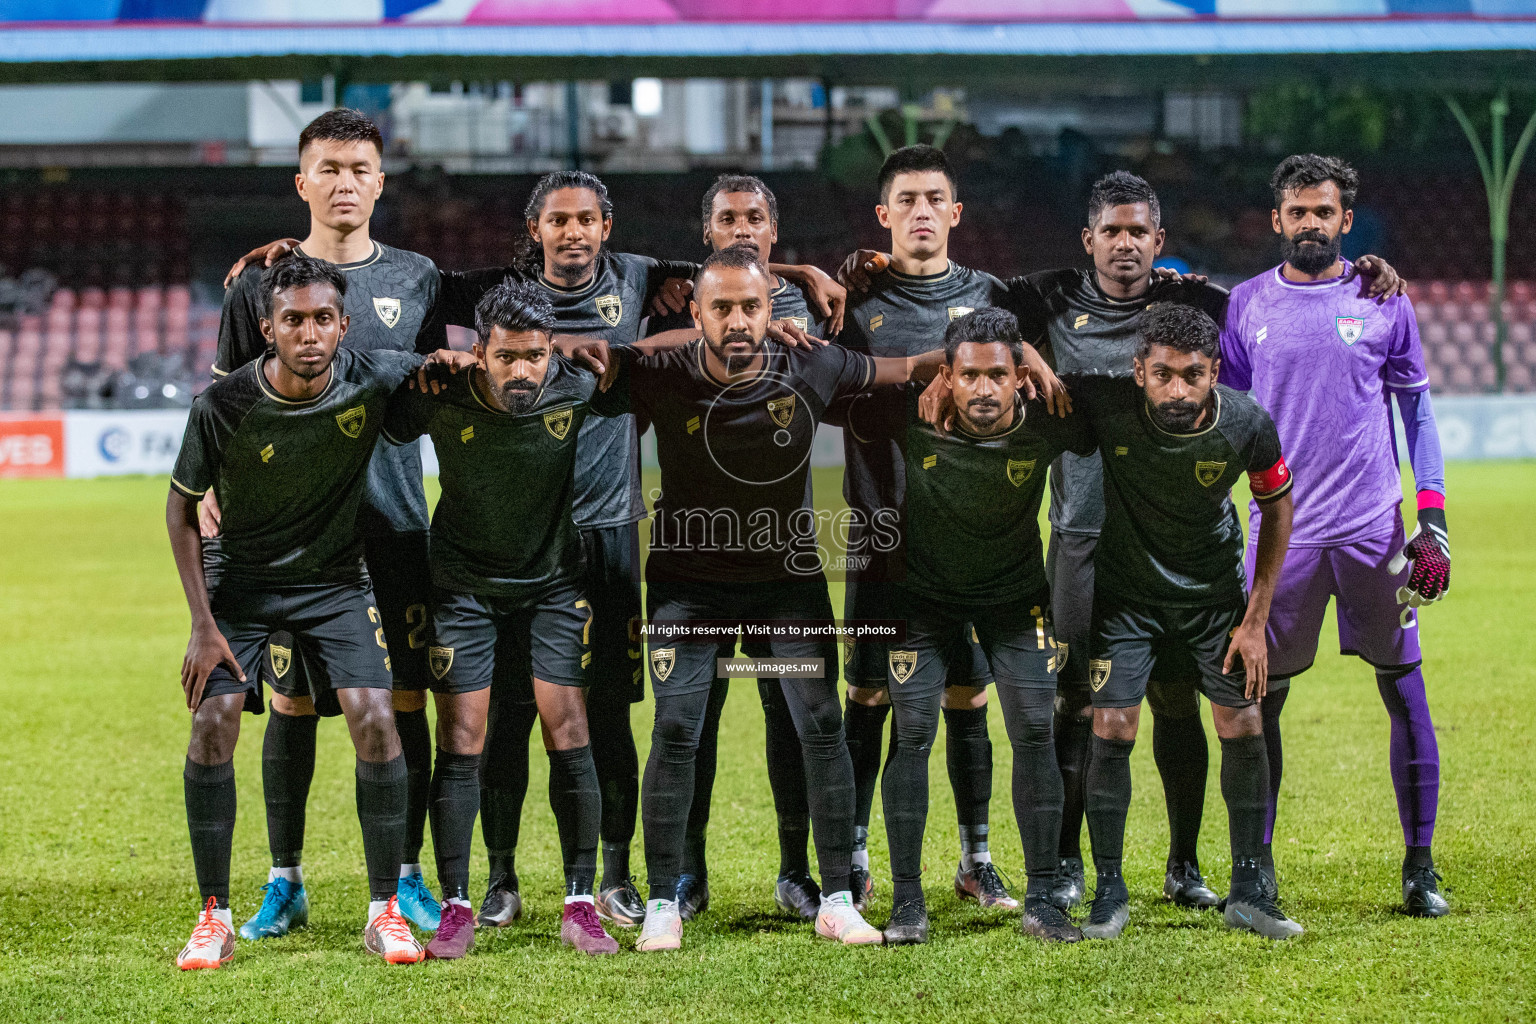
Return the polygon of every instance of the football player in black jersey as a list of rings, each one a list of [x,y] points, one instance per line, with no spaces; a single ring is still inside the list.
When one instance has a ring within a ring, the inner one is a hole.
[[[295,657],[309,659],[311,693],[340,707],[357,751],[356,789],[371,899],[364,936],[367,949],[393,963],[417,963],[424,954],[399,911],[396,891],[406,823],[406,768],[391,709],[391,657],[363,557],[365,547],[358,523],[385,411],[398,386],[422,363],[421,355],[395,350],[337,348],[349,326],[344,309],[345,277],[334,264],[295,253],[263,273],[265,302],[261,326],[273,350],[216,381],[194,404],[173,477],[166,519],[177,567],[192,615],[192,634],[180,675],[193,725],[184,774],[186,808],[204,913],[177,961],[181,969],[218,968],[233,956],[235,942],[229,905],[229,863],[236,808],[233,757],[243,709],[260,710],[262,663],[281,676]],[[202,550],[197,505],[216,493],[224,505],[219,542]],[[284,648],[272,640],[281,631],[295,638]],[[308,906],[299,906],[292,923],[303,923]]]
[[[542,288],[527,282],[504,281],[480,301],[473,368],[455,377],[440,394],[424,388],[393,403],[384,430],[390,443],[407,444],[429,433],[439,454],[442,494],[433,515],[431,555],[436,642],[429,652],[442,743],[433,782],[432,826],[444,902],[441,927],[426,949],[429,958],[462,958],[473,944],[474,916],[468,901],[469,861],[480,791],[478,777],[495,677],[497,685],[533,693],[550,765],[550,793],[564,856],[566,890],[560,940],[592,955],[614,952],[618,946],[599,924],[593,889],[601,804],[585,709],[593,623],[592,594],[582,589],[580,537],[571,515],[581,426],[596,409],[596,378],[554,351],[555,313]]]
[[[807,849],[810,836],[810,822],[800,746],[779,679],[759,678],[758,693],[764,710],[768,776],[777,814],[780,863],[774,898],[782,910],[812,920],[819,910],[820,888],[810,871]],[[740,245],[754,250],[764,270],[770,266],[773,243],[777,243],[779,212],[776,196],[760,178],[746,175],[721,174],[703,195],[701,219],[704,244],[714,251]],[[696,760],[694,796],[689,816],[683,871],[679,884],[683,920],[689,920],[708,904],[706,837],[717,761],[719,722],[729,690],[729,679],[715,680]],[[785,321],[814,338],[826,338],[833,319],[813,313],[803,287],[775,274],[770,295],[771,315],[775,321]],[[649,332],[693,327],[692,317],[686,313],[650,319]],[[766,642],[742,638],[739,646],[746,657],[767,658],[772,654]],[[719,657],[733,657],[738,643],[734,640],[722,644]]]
[[[1222,748],[1221,789],[1228,811],[1233,873],[1224,916],[1228,926],[1280,940],[1303,931],[1277,908],[1278,892],[1261,865],[1268,788],[1267,757],[1258,702],[1265,696],[1268,653],[1265,631],[1270,605],[1289,540],[1292,514],[1291,479],[1273,422],[1251,397],[1219,385],[1219,331],[1213,319],[1192,305],[1158,303],[1142,316],[1133,378],[1087,377],[1071,381],[1079,412],[1087,411],[1103,458],[1105,516],[1094,557],[1095,581],[1089,675],[1094,725],[1085,803],[1098,879],[1083,936],[1108,940],[1120,936],[1129,915],[1129,894],[1121,872],[1125,820],[1131,794],[1130,757],[1149,678],[1171,664],[1195,678],[1210,704]],[[1252,580],[1245,575],[1243,531],[1229,490],[1245,471],[1261,514]]]
[[[373,123],[356,111],[341,109],[321,114],[301,132],[297,189],[311,210],[310,235],[271,254],[275,257],[293,248],[336,265],[349,284],[345,300],[351,325],[342,344],[348,349],[429,352],[446,347],[445,331],[430,321],[439,290],[439,271],[429,258],[382,244],[370,236],[371,215],[383,188],[382,139]],[[420,863],[433,755],[424,701],[430,678],[426,659],[430,638],[430,586],[426,550],[427,510],[418,448],[392,448],[381,442],[372,461],[359,522],[395,681],[394,708],[409,777],[406,845],[399,884],[401,911],[421,929],[437,928],[440,904],[422,878]],[[317,716],[307,662],[290,638],[280,634],[271,643],[293,655],[264,663],[262,671],[273,692],[263,744],[264,791],[272,866],[262,908],[240,928],[243,937],[254,939],[281,935],[308,914],[301,864],[307,800],[314,769]],[[242,259],[225,295],[214,377],[224,377],[269,350],[261,323],[266,298],[261,292],[263,261]],[[217,500],[206,500],[201,510],[204,535],[216,546],[220,512]],[[332,716],[340,711],[332,702],[318,710]]]
[[[1038,521],[1048,464],[1064,450],[1089,451],[1095,446],[1084,416],[1051,417],[1043,402],[1022,401],[1023,347],[1015,317],[1003,309],[986,307],[951,322],[946,334],[943,376],[953,393],[956,423],[946,433],[918,418],[916,385],[908,386],[910,421],[905,449],[906,487],[902,524],[907,573],[896,587],[906,637],[888,652],[889,691],[900,740],[887,763],[882,788],[892,868],[893,908],[884,932],[887,944],[927,942],[928,914],[921,883],[922,839],[928,811],[928,761],[937,729],[946,671],[945,655],[956,628],[974,628],[997,684],[997,693],[1013,751],[1013,803],[1028,872],[1022,931],[1048,941],[1079,941],[1081,933],[1053,901],[1062,795],[1051,734],[1057,674],[1065,655],[1052,634],[1049,593]]]

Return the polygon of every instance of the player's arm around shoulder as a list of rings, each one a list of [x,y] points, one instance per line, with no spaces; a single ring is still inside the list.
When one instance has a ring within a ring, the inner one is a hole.
[[[256,360],[266,349],[267,343],[259,325],[264,313],[260,285],[264,267],[257,263],[246,266],[233,281],[223,296],[215,360],[209,369],[215,379],[222,378],[247,363]]]

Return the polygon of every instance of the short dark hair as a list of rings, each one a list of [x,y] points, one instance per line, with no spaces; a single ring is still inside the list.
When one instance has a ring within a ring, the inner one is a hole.
[[[737,244],[710,253],[700,265],[694,279],[695,292],[707,271],[716,268],[725,268],[762,271],[757,252],[754,248],[745,245]]]
[[[1274,194],[1275,209],[1280,209],[1286,193],[1318,185],[1326,181],[1333,181],[1341,194],[1342,209],[1352,209],[1359,187],[1359,174],[1353,167],[1339,158],[1314,154],[1297,154],[1285,158],[1276,168],[1269,183]]]
[[[299,249],[295,249],[266,268],[261,275],[261,283],[263,316],[268,319],[272,318],[274,304],[273,300],[276,292],[305,287],[314,284],[330,284],[336,292],[339,306],[344,310],[346,287],[345,275],[332,263],[309,256]]]
[[[1101,178],[1092,185],[1088,201],[1087,220],[1090,229],[1096,226],[1099,217],[1106,208],[1141,203],[1147,204],[1154,227],[1160,226],[1160,204],[1155,191],[1146,180],[1128,171],[1117,170]]]
[[[713,203],[717,195],[724,193],[754,193],[763,196],[768,207],[770,219],[776,225],[778,218],[778,209],[775,195],[761,179],[755,176],[736,174],[721,174],[704,194],[702,205],[702,221],[704,229],[707,233],[711,224]]]
[[[1165,301],[1153,304],[1141,316],[1139,326],[1139,340],[1136,352],[1137,359],[1145,360],[1154,346],[1165,346],[1184,353],[1198,352],[1214,360],[1220,356],[1219,331],[1214,319],[1197,307],[1183,303]]]
[[[363,141],[373,143],[382,157],[384,146],[380,130],[368,117],[358,110],[347,108],[336,108],[321,114],[304,127],[299,136],[298,151],[301,157],[311,143],[322,140],[344,142]]]
[[[897,176],[903,173],[938,171],[942,173],[949,183],[952,201],[957,197],[956,180],[946,157],[940,149],[924,144],[919,144],[895,149],[885,160],[881,168],[878,180],[878,191],[881,205],[888,204],[890,187]]]
[[[556,314],[550,301],[537,284],[507,278],[484,294],[475,308],[475,325],[480,344],[487,344],[493,329],[498,327],[510,332],[538,331],[551,336],[557,326]]]
[[[546,200],[552,192],[566,188],[586,189],[592,191],[597,199],[600,210],[605,219],[612,216],[613,208],[606,185],[595,175],[589,172],[577,170],[561,170],[546,174],[537,182],[526,204],[524,213],[525,219],[537,221],[541,216]]]
[[[945,333],[944,350],[946,363],[952,366],[960,346],[967,343],[985,345],[1001,343],[1007,346],[1016,367],[1023,363],[1023,344],[1018,322],[1015,315],[999,307],[985,307],[950,321]]]

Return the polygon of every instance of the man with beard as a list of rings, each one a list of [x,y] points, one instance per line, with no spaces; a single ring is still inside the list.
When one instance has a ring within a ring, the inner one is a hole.
[[[1013,751],[1013,802],[1028,874],[1022,931],[1048,941],[1078,942],[1082,934],[1053,900],[1062,800],[1061,778],[1051,739],[1057,672],[1066,655],[1052,635],[1050,605],[1038,520],[1048,464],[1065,450],[1090,451],[1095,445],[1081,413],[1064,420],[1051,416],[1043,403],[1022,401],[1023,347],[1015,317],[1003,309],[983,308],[952,322],[946,332],[942,372],[955,406],[953,431],[941,431],[917,417],[917,389],[909,387],[910,426],[905,448],[907,489],[902,523],[907,569],[898,591],[898,611],[905,624],[905,640],[892,644],[888,657],[889,689],[899,742],[887,763],[882,787],[893,877],[893,909],[883,933],[887,944],[926,943],[930,927],[921,882],[923,834],[928,810],[928,761],[937,730],[946,673],[945,656],[956,630],[974,629],[993,676]]]
[[[807,851],[810,827],[801,749],[778,678],[759,678],[757,687],[764,712],[768,777],[777,813],[780,864],[774,898],[781,909],[809,920],[820,911],[820,887],[811,874]],[[718,177],[702,198],[703,243],[715,251],[735,246],[753,250],[765,271],[770,267],[771,248],[777,240],[779,214],[776,196],[759,177],[726,173]],[[728,679],[715,679],[696,759],[694,798],[690,809],[683,871],[679,881],[679,906],[684,922],[706,909],[709,897],[705,844],[717,761],[719,724],[729,689]],[[775,321],[786,321],[812,337],[825,338],[833,320],[811,313],[805,289],[775,274],[770,295],[771,315]],[[673,316],[650,318],[650,333],[694,327],[687,311]],[[740,644],[743,655],[753,658],[772,657],[766,642],[743,637]],[[719,657],[733,657],[738,643],[733,639],[721,644]]]
[[[1224,382],[1251,391],[1271,413],[1300,480],[1295,492],[1296,526],[1268,629],[1274,660],[1263,717],[1271,773],[1265,835],[1266,871],[1275,871],[1270,848],[1282,767],[1280,720],[1291,678],[1312,666],[1328,599],[1336,599],[1341,653],[1357,655],[1372,666],[1391,721],[1390,766],[1406,848],[1401,874],[1404,910],[1414,916],[1439,917],[1449,912],[1430,853],[1439,791],[1439,753],[1423,680],[1417,608],[1442,597],[1449,587],[1450,563],[1444,506],[1444,471],[1415,316],[1407,296],[1379,304],[1361,300],[1347,284],[1353,266],[1340,257],[1341,238],[1350,231],[1359,179],[1355,170],[1336,158],[1307,154],[1284,159],[1272,175],[1274,230],[1283,237],[1283,264],[1236,287],[1222,341]],[[1400,514],[1401,482],[1389,396],[1396,396],[1417,490],[1418,528],[1407,538]]]
[[[1268,774],[1258,701],[1265,696],[1267,653],[1265,627],[1290,532],[1291,480],[1273,423],[1253,398],[1219,384],[1219,331],[1213,319],[1188,304],[1160,303],[1143,314],[1133,379],[1090,377],[1070,380],[1075,405],[1088,413],[1103,458],[1105,517],[1095,554],[1095,584],[1089,674],[1094,720],[1086,809],[1098,877],[1083,935],[1094,940],[1119,938],[1129,916],[1129,895],[1121,870],[1124,830],[1131,794],[1130,758],[1149,677],[1168,661],[1194,665],[1222,746],[1221,789],[1228,811],[1233,873],[1224,917],[1228,926],[1278,940],[1300,934],[1302,928],[1277,910],[1278,891],[1266,882],[1260,861]],[[1259,508],[1251,589],[1245,598],[1242,531],[1229,490],[1244,471]]]
[[[403,446],[429,433],[440,458],[442,493],[430,526],[436,643],[428,650],[437,708],[440,749],[433,784],[432,828],[444,901],[441,926],[425,951],[430,958],[459,959],[473,946],[474,917],[468,897],[470,847],[479,800],[478,774],[494,683],[532,689],[550,765],[549,788],[564,857],[565,897],[560,941],[589,954],[613,953],[618,946],[600,925],[593,892],[601,798],[589,740],[585,699],[592,607],[580,577],[580,541],[571,515],[580,428],[593,410],[596,379],[553,351],[556,316],[542,288],[508,280],[489,291],[478,306],[474,367],[457,375],[441,395],[418,391],[394,403],[384,427],[386,440]]]
[[[229,867],[236,806],[233,758],[243,709],[260,709],[259,665],[269,659],[280,677],[290,658],[307,657],[313,694],[340,707],[356,750],[356,796],[370,891],[364,946],[390,963],[416,963],[424,954],[399,911],[396,889],[406,826],[406,767],[391,710],[391,662],[367,570],[358,520],[387,406],[398,385],[423,362],[417,353],[339,347],[350,323],[343,304],[348,282],[336,265],[297,252],[264,272],[262,330],[272,352],[234,370],[208,388],[194,404],[172,478],[166,517],[173,553],[192,616],[192,633],[180,675],[193,722],[184,775],[187,818],[204,912],[176,963],[183,969],[216,969],[232,957],[235,943],[229,904]],[[218,544],[202,552],[197,505],[215,492],[224,510]],[[274,650],[270,637],[284,630],[296,638],[292,649]]]
[[[636,414],[655,426],[662,477],[647,568],[647,611],[655,631],[648,639],[656,713],[643,796],[647,866],[651,889],[639,950],[677,949],[683,927],[677,898],[697,746],[715,674],[716,642],[695,632],[697,622],[724,623],[732,636],[746,620],[770,624],[774,656],[819,664],[820,677],[784,678],[783,687],[801,744],[823,892],[815,930],[825,937],[851,944],[880,943],[881,933],[867,924],[854,906],[849,884],[854,781],[836,697],[835,644],[826,628],[832,618],[817,535],[818,516],[807,504],[810,448],[816,428],[831,402],[935,370],[943,353],[916,358],[875,359],[836,345],[796,351],[765,340],[770,316],[770,279],[752,250],[732,247],[708,256],[696,281],[692,310],[704,337],[663,355],[645,358],[623,347],[613,354],[618,385],[630,394]]]

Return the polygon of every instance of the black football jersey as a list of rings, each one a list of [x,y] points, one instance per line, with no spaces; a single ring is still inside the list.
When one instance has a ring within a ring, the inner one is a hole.
[[[1014,424],[1006,430],[986,437],[971,435],[958,424],[947,434],[922,421],[916,408],[920,387],[908,385],[910,423],[906,448],[906,487],[904,529],[906,560],[905,587],[924,599],[970,605],[1004,603],[1028,597],[1048,588],[1038,519],[1051,461],[1066,450],[1091,451],[1095,442],[1086,416],[1076,412],[1064,419],[1050,415],[1042,401],[1017,401]]]
[[[411,390],[396,399],[384,424],[385,439],[397,444],[408,444],[424,433],[430,435],[439,458],[441,495],[433,514],[430,537],[430,562],[435,585],[456,592],[512,598],[534,597],[575,577],[579,567],[579,546],[572,514],[578,434],[589,413],[597,378],[555,353],[531,410],[516,415],[502,410],[487,396],[488,381],[479,371],[454,375],[445,391],[435,395]]]
[[[193,404],[171,484],[189,497],[200,498],[212,487],[223,511],[219,543],[207,549],[208,580],[235,580],[263,585],[293,586],[365,580],[358,512],[369,483],[369,467],[392,394],[423,360],[410,352],[337,350],[326,389],[315,398],[296,402],[278,394],[262,373],[267,356],[245,364],[214,383]]]
[[[633,254],[603,252],[598,258],[591,282],[569,289],[515,266],[445,274],[440,310],[445,323],[474,328],[474,308],[486,292],[506,278],[534,281],[544,288],[555,310],[559,332],[604,338],[612,346],[632,345],[638,339],[648,303],[668,277],[692,278],[697,269],[695,264],[663,261]],[[578,527],[592,529],[636,523],[646,515],[639,479],[639,442],[632,415],[588,418],[581,427],[575,474],[575,516]]]
[[[702,339],[657,355],[640,357],[631,349],[620,350],[620,375],[612,391],[628,398],[635,413],[651,423],[656,433],[662,492],[656,500],[646,573],[648,580],[751,582],[802,578],[821,573],[816,514],[808,500],[810,455],[817,427],[831,401],[867,390],[875,377],[872,358],[834,345],[801,351],[766,341],[764,369],[750,379],[734,382],[718,380],[706,367]]]
[[[1263,502],[1279,499],[1291,488],[1277,432],[1267,412],[1248,395],[1216,384],[1214,411],[1206,425],[1191,433],[1173,433],[1160,428],[1150,417],[1144,392],[1129,378],[1084,377],[1068,380],[1077,411],[1087,411],[1103,459],[1106,514],[1095,552],[1095,587],[1122,599],[1147,604],[1180,607],[1204,607],[1242,599],[1246,589],[1243,533],[1230,491],[1242,474],[1272,483],[1254,496]]]
[[[437,267],[429,258],[375,242],[372,255],[363,262],[336,265],[345,275],[348,290],[343,302],[350,323],[342,347],[360,351],[384,350],[426,353],[446,347],[446,334],[430,314],[438,297],[440,279]],[[428,520],[418,448],[397,448],[381,442],[369,470],[368,486],[358,523],[367,534],[426,531]],[[216,358],[211,371],[219,378],[259,358],[268,348],[259,326],[265,304],[259,287],[264,268],[259,261],[246,267],[225,293]]]

